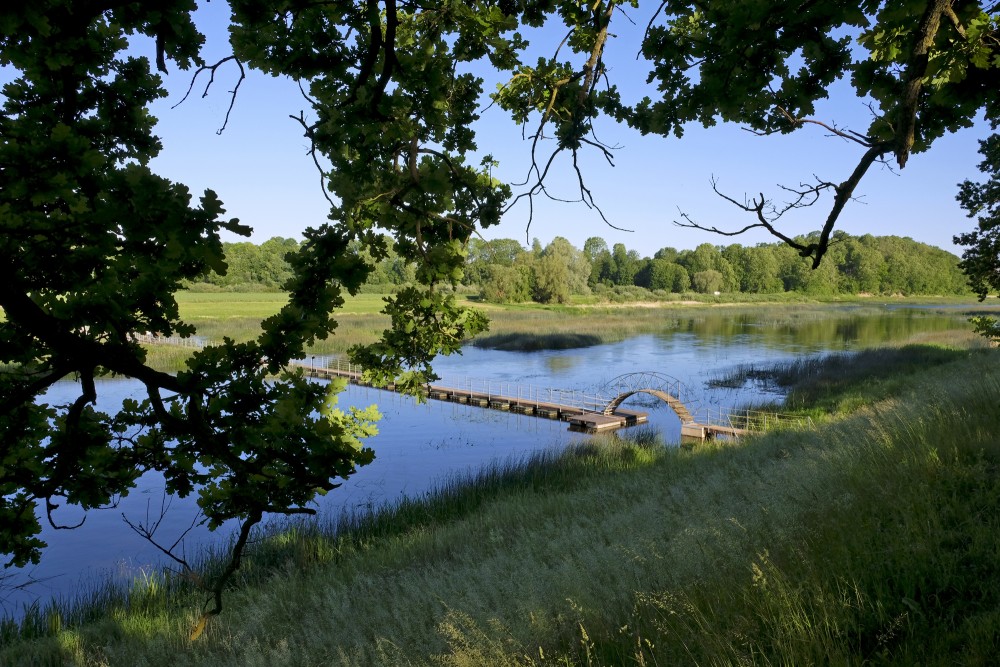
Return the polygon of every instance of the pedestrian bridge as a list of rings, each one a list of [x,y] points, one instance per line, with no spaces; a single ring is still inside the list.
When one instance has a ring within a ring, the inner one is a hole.
[[[676,378],[657,372],[640,372],[620,375],[594,394],[571,390],[545,389],[509,382],[490,380],[465,380],[457,386],[427,385],[426,398],[441,400],[569,422],[571,429],[593,432],[616,429],[646,423],[649,413],[621,408],[624,402],[637,394],[647,394],[665,402],[681,421],[681,436],[703,439],[719,436],[738,437],[748,433],[765,431],[778,425],[812,425],[808,418],[751,410],[734,411],[697,409],[691,392]],[[311,357],[294,363],[308,376],[327,379],[341,377],[356,385],[371,386],[364,378],[362,368],[342,360]],[[147,335],[136,339],[149,344],[175,344],[175,340]],[[199,348],[204,343],[201,339],[182,339]],[[396,391],[392,384],[379,389]]]
[[[682,383],[675,378],[661,373],[644,372],[640,373],[632,373],[619,376],[606,385],[601,393],[613,396],[604,407],[603,412],[611,415],[624,401],[633,396],[640,393],[653,396],[665,402],[675,412],[682,423],[694,421],[692,414],[681,398],[682,393],[686,393]]]
[[[425,388],[427,399],[446,401],[568,422],[571,429],[589,432],[597,432],[633,426],[648,421],[648,413],[624,408],[622,404],[632,396],[645,394],[663,401],[680,419],[682,436],[702,440],[719,436],[736,437],[774,427],[782,415],[749,411],[711,414],[693,409],[692,393],[677,379],[661,373],[644,372],[620,375],[593,394],[577,391],[535,387],[506,381],[465,379],[450,386],[432,384]],[[360,367],[338,360],[331,360],[321,364],[300,362],[298,366],[308,375],[319,378],[343,377],[353,384],[369,386]],[[394,392],[395,386],[389,385],[381,388]]]
[[[605,414],[613,414],[625,400],[638,394],[646,394],[659,399],[667,404],[680,420],[682,437],[705,439],[719,436],[738,437],[753,431],[749,424],[738,426],[720,413],[717,420],[713,421],[700,416],[695,418],[692,395],[679,380],[668,375],[654,372],[641,372],[621,375],[608,383],[602,392],[614,397],[608,401],[603,410]]]

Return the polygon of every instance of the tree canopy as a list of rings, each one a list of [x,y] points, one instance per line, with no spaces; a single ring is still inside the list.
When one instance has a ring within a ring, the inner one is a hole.
[[[969,283],[982,301],[991,292],[1000,292],[1000,135],[995,134],[981,142],[980,153],[985,157],[979,167],[988,179],[977,183],[967,180],[961,184],[958,200],[969,216],[977,219],[977,226],[973,231],[955,236],[955,242],[967,247],[961,263],[962,268],[969,277]],[[981,316],[974,320],[978,331],[996,340],[1000,338],[1000,323],[996,318]]]
[[[818,176],[814,182],[783,188],[784,204],[764,196],[742,201],[720,194],[755,219],[736,231],[702,226],[686,216],[687,224],[731,236],[756,227],[765,229],[819,265],[828,248],[837,220],[871,166],[891,155],[901,170],[911,155],[927,151],[942,135],[971,127],[980,114],[995,128],[1000,119],[1000,5],[988,2],[953,2],[946,0],[871,2],[846,4],[757,1],[704,3],[664,2],[659,7],[663,22],[650,22],[641,50],[653,64],[649,82],[657,85],[657,93],[632,106],[620,106],[611,90],[604,106],[644,132],[682,135],[684,122],[697,121],[709,127],[719,121],[734,121],[760,134],[787,133],[812,125],[859,146],[857,167],[839,183]],[[815,118],[816,102],[827,97],[832,83],[848,79],[859,101],[869,104],[872,118],[868,128],[839,128],[834,119]],[[834,197],[817,239],[803,244],[778,229],[776,223],[787,212],[815,205],[826,190]]]
[[[957,257],[950,252],[904,237],[863,235],[858,238],[837,230],[821,269],[811,269],[811,262],[783,243],[715,246],[705,243],[692,250],[660,249],[650,258],[616,243],[617,253],[635,272],[617,270],[615,257],[600,236],[586,239],[582,252],[560,236],[534,254],[515,239],[470,239],[462,283],[467,292],[478,290],[482,300],[496,303],[515,303],[533,300],[544,303],[567,301],[572,295],[620,299],[654,298],[665,293],[681,294],[692,290],[693,273],[712,270],[723,276],[719,289],[732,293],[763,294],[785,292],[809,294],[928,295],[967,295],[971,292]],[[259,245],[248,242],[222,243],[229,267],[225,275],[210,273],[191,290],[271,291],[281,286],[267,276],[291,275],[291,265],[285,256],[298,242],[275,237]],[[365,292],[387,294],[414,283],[415,263],[404,263],[393,251],[394,243],[387,238],[388,255],[375,264],[363,288]],[[586,250],[603,246],[591,265]],[[641,287],[662,294],[656,295],[628,288]],[[804,244],[819,233],[799,237]],[[367,258],[367,251],[359,246],[353,250]]]
[[[554,155],[590,150],[611,159],[614,152],[593,135],[594,119],[604,113],[649,133],[681,134],[685,122],[737,121],[761,133],[788,132],[816,123],[860,146],[859,166],[842,182],[823,181],[792,190],[791,204],[776,206],[765,197],[737,204],[756,218],[748,227],[764,227],[817,264],[827,251],[837,219],[870,164],[892,154],[900,167],[944,134],[970,125],[979,113],[994,125],[1000,118],[1000,47],[996,4],[937,0],[841,4],[731,0],[712,3],[500,0],[467,2],[230,0],[232,55],[215,64],[202,60],[203,37],[192,19],[195,1],[49,0],[8,5],[0,15],[0,64],[7,76],[0,113],[0,251],[5,281],[1,294],[0,359],[10,370],[0,376],[0,549],[19,565],[39,558],[37,502],[55,526],[62,501],[93,508],[107,504],[149,469],[162,472],[172,493],[195,493],[210,525],[237,518],[242,525],[229,567],[213,586],[211,614],[221,610],[221,588],[237,566],[250,531],[265,513],[311,513],[308,503],[372,457],[357,439],[373,430],[367,416],[336,411],[335,392],[306,381],[290,364],[313,342],[333,334],[344,291],[355,293],[390,251],[415,268],[414,282],[386,300],[391,323],[380,342],[352,351],[371,378],[417,392],[434,377],[430,362],[487,326],[480,313],[459,308],[444,285],[461,280],[468,244],[479,230],[494,225],[511,206],[544,195]],[[230,111],[238,113],[240,84],[247,69],[295,80],[308,110],[296,116],[330,205],[329,222],[306,231],[283,284],[291,298],[253,342],[214,344],[195,354],[185,371],[173,376],[149,368],[136,334],[191,335],[194,328],[179,319],[174,293],[183,282],[227,270],[219,232],[247,233],[211,190],[194,198],[188,188],[155,174],[148,165],[160,149],[149,104],[164,94],[162,77],[175,68],[210,87],[224,62],[234,62],[241,74],[233,86]],[[491,176],[494,160],[476,145],[475,125],[486,97],[477,67],[507,73],[508,81],[491,98],[527,129],[533,167],[519,191]],[[650,97],[633,104],[622,99],[602,59],[613,24],[638,11],[649,25],[639,46],[650,65]],[[874,112],[871,126],[857,133],[810,117],[830,83],[846,77]],[[783,213],[814,203],[829,189],[834,201],[819,235],[804,240],[782,234],[774,224]],[[105,374],[134,378],[144,386],[144,396],[114,415],[95,410],[95,377]],[[528,32],[562,23],[564,30],[545,56],[528,61]],[[42,395],[55,381],[77,377],[80,396],[66,405],[50,405]],[[689,256],[713,282],[732,283],[729,259]],[[616,274],[636,276],[635,258],[617,247],[610,252]],[[594,204],[583,173],[577,170],[581,200]],[[556,250],[538,256],[555,270]]]

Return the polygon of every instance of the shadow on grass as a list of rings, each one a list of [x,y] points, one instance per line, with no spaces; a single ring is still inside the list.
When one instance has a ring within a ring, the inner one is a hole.
[[[241,589],[267,587],[292,572],[303,572],[325,564],[352,559],[367,551],[382,548],[391,553],[393,540],[421,529],[429,530],[474,515],[481,507],[512,493],[569,491],[590,479],[649,465],[667,452],[657,430],[648,427],[597,436],[559,451],[548,450],[505,461],[498,461],[478,471],[448,477],[428,494],[318,521],[311,519],[277,521],[258,530],[241,566],[226,590],[227,601]],[[177,613],[176,609],[198,610],[209,595],[196,585],[197,580],[212,581],[226,564],[228,543],[208,547],[191,558],[195,574],[154,573],[129,583],[118,580],[99,581],[91,588],[79,592],[76,596],[26,608],[19,618],[0,615],[0,665],[58,665],[83,664],[107,642],[127,637],[138,644],[154,638],[172,644],[179,650],[197,650],[198,646],[185,639],[193,628],[196,614]]]

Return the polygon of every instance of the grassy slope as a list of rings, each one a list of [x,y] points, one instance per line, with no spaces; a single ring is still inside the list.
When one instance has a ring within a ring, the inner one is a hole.
[[[1000,526],[1000,420],[997,352],[955,353],[931,369],[909,368],[910,383],[892,385],[896,397],[850,402],[849,413],[812,431],[778,433],[736,446],[721,444],[676,451],[613,441],[568,455],[498,484],[487,479],[436,502],[409,505],[395,521],[391,516],[337,540],[301,534],[288,534],[249,562],[247,585],[229,595],[227,612],[194,644],[185,639],[197,616],[197,598],[150,599],[148,610],[115,611],[86,627],[0,649],[0,664],[222,665],[405,664],[803,664],[811,663],[991,664],[1000,632],[1000,558],[995,537]]]

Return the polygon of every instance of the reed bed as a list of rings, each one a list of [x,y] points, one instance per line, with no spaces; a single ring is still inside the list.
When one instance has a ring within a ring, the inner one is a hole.
[[[478,347],[528,351],[543,349],[565,349],[575,343],[578,347],[618,342],[637,335],[692,330],[729,335],[742,332],[743,320],[760,311],[747,310],[745,306],[733,305],[711,307],[688,305],[679,306],[642,304],[626,304],[619,306],[599,305],[595,306],[515,307],[489,312],[491,331],[472,340],[470,344]],[[830,312],[809,306],[787,307],[773,304],[769,310],[778,326],[786,326],[805,317],[830,318]]]
[[[600,335],[571,332],[528,334],[524,333],[510,332],[510,333],[481,336],[471,342],[472,346],[492,349],[528,352],[546,350],[560,350],[584,348],[599,345],[609,341]]]
[[[751,385],[773,392],[782,392],[782,400],[747,407],[766,410],[780,410],[793,414],[812,417],[849,414],[852,410],[876,400],[897,396],[909,389],[913,377],[924,374],[934,368],[966,357],[969,348],[921,343],[890,345],[856,351],[809,356],[774,364],[741,364],[729,371],[709,380],[710,386],[736,388]],[[977,340],[970,347],[981,348]],[[953,343],[964,338],[948,338]],[[925,336],[915,340],[926,340]]]
[[[490,319],[490,330],[467,342],[478,347],[520,351],[566,349],[618,342],[637,335],[687,331],[702,336],[727,338],[752,332],[756,336],[780,340],[791,329],[797,330],[802,343],[827,342],[837,327],[851,331],[861,346],[908,339],[919,332],[930,343],[952,336],[965,323],[965,314],[955,310],[927,308],[920,317],[936,317],[937,330],[929,331],[910,320],[882,322],[867,316],[880,311],[874,306],[854,303],[847,306],[809,303],[768,303],[766,311],[740,303],[683,303],[668,302],[547,306],[528,304],[501,306],[477,303],[460,295],[466,305],[484,310]],[[196,326],[198,336],[210,343],[228,337],[238,342],[251,340],[260,333],[260,321],[276,312],[287,299],[283,293],[203,293],[181,292],[178,296],[182,319]],[[390,323],[381,313],[383,294],[362,294],[350,298],[337,316],[339,326],[329,339],[315,343],[309,354],[345,355],[352,346],[375,343]],[[185,353],[163,356],[164,370],[177,370],[182,364]]]
[[[929,664],[992,664],[1000,633],[1000,553],[995,546],[1000,520],[1000,411],[1000,360],[992,349],[955,352],[936,366],[907,375],[907,388],[891,398],[873,399],[813,430],[783,430],[754,439],[680,449],[662,446],[655,433],[640,430],[637,442],[609,436],[559,455],[510,464],[446,486],[439,493],[360,519],[344,519],[331,531],[306,524],[286,527],[260,543],[225,611],[196,643],[186,638],[198,612],[198,596],[146,595],[141,581],[130,602],[78,627],[40,616],[37,636],[0,647],[0,664],[159,665],[406,665]]]

